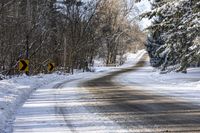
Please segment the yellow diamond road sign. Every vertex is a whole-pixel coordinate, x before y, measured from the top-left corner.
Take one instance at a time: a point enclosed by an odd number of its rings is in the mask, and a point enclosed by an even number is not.
[[[48,71],[51,72],[53,71],[55,67],[55,63],[48,63]]]
[[[25,60],[21,59],[19,62],[19,71],[23,71],[28,72],[29,70],[29,60]]]

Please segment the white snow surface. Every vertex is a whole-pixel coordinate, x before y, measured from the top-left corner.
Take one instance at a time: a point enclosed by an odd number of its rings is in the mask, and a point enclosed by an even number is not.
[[[104,116],[99,113],[91,113],[92,109],[88,109],[84,106],[90,106],[96,103],[98,101],[88,101],[81,98],[84,97],[89,93],[88,90],[83,87],[78,86],[79,83],[85,82],[94,78],[101,77],[106,73],[98,73],[94,74],[90,73],[82,73],[77,75],[72,76],[62,84],[62,82],[55,82],[36,90],[29,98],[25,103],[22,108],[18,110],[15,121],[14,125],[13,133],[20,133],[24,132],[29,133],[71,133],[75,132],[82,133],[96,133],[97,130],[100,133],[106,133],[113,130],[117,130],[121,132],[125,132],[126,130],[108,118]],[[90,97],[96,97],[91,94]]]
[[[130,53],[130,52],[125,54],[124,56],[126,57],[126,62],[121,66],[120,67],[122,68],[134,66],[132,65],[138,62],[139,59],[140,61],[140,58],[147,52],[144,50],[140,50],[136,53]]]
[[[82,79],[75,82],[73,82],[73,87],[79,81],[83,82],[85,80],[89,78],[96,78],[100,76],[104,75],[112,71],[116,71],[122,68],[125,68],[133,65],[145,54],[145,50],[141,50],[136,54],[128,53],[126,62],[123,66],[117,67],[95,67],[93,73],[85,72],[87,73],[77,73],[73,75],[67,75],[55,73],[51,74],[42,74],[34,76],[24,76],[16,77],[9,79],[1,80],[0,83],[0,133],[8,133],[13,132],[9,125],[12,125],[13,119],[16,112],[22,105],[30,96],[33,92],[37,93],[35,95],[38,98],[40,93],[45,94],[50,91],[53,91],[47,95],[47,99],[51,99],[53,93],[58,93],[54,91],[53,87],[57,84],[75,79]],[[114,81],[118,81],[128,86],[138,85],[138,89],[141,89],[145,91],[157,92],[155,93],[177,99],[182,99],[191,102],[191,103],[200,105],[200,68],[193,68],[189,69],[187,74],[178,73],[160,74],[155,70],[147,64],[147,65],[135,72],[127,73],[121,75],[115,78]],[[68,90],[58,91],[64,94],[68,92],[78,92],[81,88],[72,87],[75,89],[70,88],[72,85],[68,84]],[[102,119],[100,120],[110,123],[114,124],[106,118],[100,118],[100,116],[93,114],[94,119]],[[30,106],[38,106],[46,104],[47,102],[35,104],[33,103],[34,99],[34,95],[33,96],[33,101],[30,102]],[[74,103],[63,103],[63,105],[68,104],[64,106],[70,106]],[[40,116],[44,119],[51,119],[47,116]],[[20,119],[23,119],[28,121],[28,117],[26,118],[22,116]],[[86,119],[90,116],[84,116],[83,119]],[[25,105],[29,107],[29,102]],[[52,110],[48,110],[50,115]],[[49,123],[50,126],[55,123]],[[58,98],[62,99],[62,95]],[[49,130],[53,129],[49,127]],[[56,103],[50,103],[53,104],[58,104]],[[119,129],[122,131],[124,129]],[[46,130],[45,126],[44,131]]]
[[[83,79],[87,77],[92,77],[94,78],[100,75],[108,73],[112,71],[119,70],[115,68],[117,67],[94,67],[94,73],[84,72],[86,73],[80,73],[80,71],[73,75],[65,74],[54,73],[52,74],[41,74],[34,76],[30,76],[22,75],[24,76],[15,77],[10,79],[0,80],[0,133],[8,133],[12,132],[10,127],[12,124],[14,118],[14,114],[15,114],[17,109],[22,106],[23,103],[28,99],[32,92],[46,86],[46,87],[51,88],[56,84],[66,81],[74,79],[81,78]],[[136,63],[145,52],[143,49],[136,54],[129,53],[127,54],[128,58],[128,63],[125,63],[124,66],[119,67],[122,68],[126,66],[130,66],[132,62],[132,64]]]
[[[133,53],[129,52],[124,55],[124,56],[126,59],[125,63],[123,65],[119,66],[116,67],[118,68],[124,68],[133,66],[133,64],[137,63],[140,58],[147,52],[143,49],[144,50],[140,50],[136,53]],[[117,68],[114,66],[106,67],[106,64],[105,66],[104,61],[100,60],[101,61],[95,60],[94,65],[95,67],[93,68],[95,72],[106,72],[111,71],[116,69]]]
[[[1,80],[0,83],[0,133],[8,132],[10,131],[5,131],[6,126],[10,125],[10,122],[12,122],[12,117],[18,107],[22,105],[21,104],[25,102],[25,101],[34,90],[40,87],[55,81],[66,79],[66,75],[59,75],[55,73],[53,74],[49,74],[43,75],[45,74],[40,74],[36,76],[28,76],[24,75],[22,76],[16,77],[9,79]]]
[[[128,86],[134,86],[141,90],[147,91],[156,94],[169,97],[178,100],[182,100],[187,102],[191,102],[193,104],[200,105],[200,68],[189,68],[187,74],[173,72],[165,74],[160,74],[160,72],[151,67],[147,61],[146,65],[138,70],[130,73],[125,73],[121,75],[116,77],[114,80],[115,82],[118,81],[118,82]]]

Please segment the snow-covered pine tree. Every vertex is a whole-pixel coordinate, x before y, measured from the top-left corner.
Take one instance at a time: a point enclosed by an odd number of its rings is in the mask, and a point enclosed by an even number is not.
[[[159,48],[156,52],[160,57],[164,57],[164,59],[161,66],[162,66],[162,71],[169,71],[173,70],[177,71],[186,72],[186,70],[190,65],[192,63],[198,63],[199,61],[200,51],[199,47],[200,25],[200,4],[199,0],[178,0],[174,1],[170,0],[165,0],[158,2],[157,7],[153,10],[143,15],[150,18],[154,17],[156,18],[160,16],[164,17],[163,18],[160,23],[153,23],[148,29],[152,32],[162,32],[161,37],[162,39],[165,43],[159,47]]]
[[[150,58],[150,62],[151,66],[155,67],[159,67],[162,63],[163,59],[163,57],[160,57],[156,52],[159,47],[164,44],[164,43],[161,37],[162,33],[162,30],[158,29],[160,30],[151,30],[148,35],[146,44],[145,46]],[[161,23],[163,18],[159,13],[158,15],[155,19],[154,17],[152,22],[154,26],[155,25],[156,25]],[[156,9],[159,5],[160,3],[159,1],[161,0],[157,0],[152,3],[152,10]]]

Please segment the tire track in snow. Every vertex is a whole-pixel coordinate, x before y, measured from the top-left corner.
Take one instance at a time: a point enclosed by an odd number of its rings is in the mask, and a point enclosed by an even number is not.
[[[21,109],[19,109],[17,114],[16,115],[16,119],[13,128],[13,132],[16,133],[26,132],[29,133],[45,133],[47,132],[52,133],[50,132],[57,133],[55,132],[61,133],[72,132],[73,130],[70,126],[63,115],[61,110],[59,109],[60,99],[56,99],[58,94],[59,90],[58,88],[63,86],[63,85],[80,79],[81,78],[77,78],[75,79],[67,80],[63,82],[59,83],[53,83],[45,86],[36,90],[24,104]]]
[[[199,106],[195,106],[188,102],[179,100],[175,100],[165,96],[161,96],[155,93],[140,90],[132,84],[132,86],[128,86],[120,84],[120,80],[116,84],[116,81],[112,81],[113,78],[120,75],[131,71],[133,72],[138,70],[145,65],[145,55],[144,58],[134,66],[130,68],[125,69],[118,71],[112,72],[108,75],[88,81],[83,84],[95,97],[98,101],[102,101],[105,105],[94,106],[95,110],[99,110],[101,114],[106,115],[112,120],[113,120],[123,127],[131,132],[145,132],[149,133],[154,132],[200,132],[200,110]]]
[[[66,113],[66,108],[65,110],[61,107],[59,107],[59,104],[61,103],[56,102],[55,111],[56,114],[59,114],[63,116],[65,122],[67,127],[69,128],[71,132],[76,133],[77,133],[71,122],[71,121],[68,120],[65,115]],[[77,81],[75,80],[80,80],[80,78],[76,79],[71,79],[71,80],[56,84],[53,88],[57,89],[61,89],[64,85],[70,82]],[[56,94],[55,97],[56,100],[58,96],[59,95],[61,94]],[[59,90],[58,91],[59,93]]]

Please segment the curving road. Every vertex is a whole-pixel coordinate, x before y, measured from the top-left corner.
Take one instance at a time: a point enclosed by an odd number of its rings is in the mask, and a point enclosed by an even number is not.
[[[181,132],[179,133],[188,132],[200,132],[200,107],[191,103],[184,101],[176,100],[150,92],[140,90],[135,87],[140,85],[125,86],[120,84],[120,82],[116,83],[117,82],[112,82],[114,77],[119,76],[124,73],[132,71],[136,71],[145,65],[146,61],[145,62],[146,57],[144,56],[142,60],[136,64],[136,66],[119,71],[113,72],[108,75],[89,81],[84,84],[89,91],[95,95],[97,100],[106,104],[102,106],[95,106],[96,110],[100,111],[103,115],[107,115],[111,119],[117,123],[122,126],[130,132],[174,132]]]
[[[39,90],[35,92],[19,111],[14,124],[14,132],[18,133],[41,132],[51,132],[66,133],[70,132],[79,133],[136,133],[138,132],[143,133],[170,132],[176,133],[177,132],[181,133],[188,132],[200,132],[200,107],[186,101],[180,100],[176,100],[150,92],[141,90],[136,87],[141,85],[138,85],[126,86],[119,82],[113,80],[115,77],[125,73],[137,71],[146,64],[146,56],[144,56],[141,61],[134,66],[133,67],[120,70],[104,75],[102,75],[96,78],[90,77],[85,77],[85,79],[78,79],[57,84],[52,88]]]

